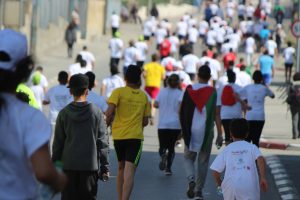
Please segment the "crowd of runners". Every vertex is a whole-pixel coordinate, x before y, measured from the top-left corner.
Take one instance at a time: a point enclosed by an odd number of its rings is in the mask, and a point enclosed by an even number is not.
[[[211,166],[216,182],[218,193],[228,200],[237,199],[259,199],[260,189],[267,191],[267,183],[265,177],[265,162],[259,150],[259,142],[265,121],[264,105],[266,97],[275,97],[269,87],[275,74],[276,61],[280,55],[284,58],[286,82],[291,82],[291,75],[294,62],[295,50],[291,42],[284,39],[286,35],[283,28],[284,8],[267,0],[262,0],[255,6],[251,1],[205,1],[203,18],[186,13],[175,23],[152,16],[145,21],[140,36],[136,40],[123,41],[120,25],[120,17],[114,12],[111,18],[112,24],[112,38],[109,42],[110,59],[109,66],[111,74],[100,82],[100,91],[94,92],[97,78],[94,72],[96,64],[95,56],[85,45],[68,69],[58,73],[58,84],[50,88],[42,66],[37,67],[33,73],[33,61],[27,55],[27,42],[23,35],[8,29],[0,31],[0,80],[1,84],[0,97],[0,128],[14,134],[0,145],[0,150],[13,152],[7,160],[9,166],[0,165],[0,177],[15,178],[19,180],[14,190],[24,191],[22,196],[31,199],[37,198],[33,173],[39,181],[50,186],[53,191],[62,191],[62,199],[96,199],[98,178],[106,182],[110,176],[108,155],[109,143],[107,127],[110,127],[112,138],[118,161],[117,184],[118,200],[129,200],[134,184],[134,175],[142,153],[143,139],[143,128],[149,124],[157,127],[158,131],[159,151],[160,161],[157,167],[168,176],[172,175],[172,164],[175,157],[175,145],[180,146],[183,139],[184,153],[184,162],[188,187],[187,197],[197,199],[203,199],[202,191],[208,171],[215,126],[217,131],[216,145],[219,149],[225,140],[226,147],[217,157]],[[17,98],[42,111],[44,106],[49,105],[48,123],[45,117],[39,112],[20,102],[12,95],[16,90]],[[6,199],[13,193],[6,179],[0,185],[6,189],[0,191],[0,197]],[[55,163],[62,162],[62,168],[65,175],[56,171],[50,159]],[[16,142],[21,149],[17,152],[4,145]],[[158,123],[153,122],[158,109]],[[225,174],[223,181],[220,177],[224,170]],[[73,57],[69,46],[68,56]],[[16,46],[20,46],[19,50],[11,50]],[[195,53],[200,47],[201,55]],[[275,16],[275,23],[271,16]]]

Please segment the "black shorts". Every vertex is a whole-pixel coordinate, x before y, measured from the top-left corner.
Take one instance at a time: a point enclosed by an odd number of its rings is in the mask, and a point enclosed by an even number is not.
[[[143,141],[139,139],[125,139],[123,140],[114,140],[114,145],[117,156],[117,158],[119,162],[123,161],[127,161],[133,163],[137,166],[139,162],[141,155],[142,151]]]
[[[293,67],[293,63],[285,63],[285,68],[292,68]]]

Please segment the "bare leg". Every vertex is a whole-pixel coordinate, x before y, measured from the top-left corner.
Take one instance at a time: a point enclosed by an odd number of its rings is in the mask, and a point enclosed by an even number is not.
[[[291,82],[291,77],[292,71],[292,67],[289,67],[288,71],[289,69],[288,74],[288,82]]]
[[[124,173],[125,163],[123,160],[122,162],[118,162],[118,170],[117,181],[117,185],[118,199],[121,200],[122,200],[122,194],[124,182]]]
[[[288,78],[287,73],[288,69],[289,68],[285,67],[285,76],[286,82],[288,82]]]
[[[127,162],[126,160],[125,164],[124,175],[124,180],[122,196],[122,200],[129,200],[130,198],[131,193],[133,188],[134,182],[134,178],[136,167],[134,164],[135,163]]]

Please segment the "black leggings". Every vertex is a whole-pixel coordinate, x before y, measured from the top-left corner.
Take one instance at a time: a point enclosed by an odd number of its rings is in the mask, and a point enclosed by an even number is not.
[[[175,144],[181,132],[181,130],[175,129],[158,129],[159,148],[159,155],[161,156],[167,153],[167,168],[170,169],[171,169],[172,163],[175,156]],[[168,154],[167,152],[168,150]]]
[[[260,138],[264,125],[265,121],[263,120],[264,121],[252,120],[248,120],[249,126],[249,133],[247,139],[246,137],[246,141],[250,142],[251,144],[251,142],[257,146],[258,148],[259,146],[259,142]]]
[[[224,119],[222,120],[221,120],[225,134],[225,140],[226,144],[230,144],[228,143],[232,142],[232,140],[230,136],[230,124],[232,120],[233,119]]]

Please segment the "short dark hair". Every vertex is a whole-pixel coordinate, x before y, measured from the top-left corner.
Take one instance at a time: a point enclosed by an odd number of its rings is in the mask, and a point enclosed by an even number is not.
[[[138,67],[135,65],[130,65],[127,70],[125,76],[125,80],[129,83],[133,84],[137,84],[137,85],[141,83],[141,71],[140,67]]]
[[[262,83],[263,79],[263,76],[260,70],[257,70],[253,73],[252,78],[254,80],[254,84],[255,83],[257,84]]]
[[[241,65],[240,67],[240,71],[245,71],[246,67],[245,65]]]
[[[58,82],[63,85],[66,85],[68,81],[68,73],[65,71],[60,71],[58,75]]]
[[[218,54],[217,53],[213,53],[213,57],[215,60],[218,56]]]
[[[167,82],[171,89],[172,88],[179,88],[180,84],[180,79],[179,75],[175,74],[172,74],[168,77]]]
[[[153,61],[157,61],[158,60],[158,56],[155,52],[153,55],[152,53],[151,60]]]
[[[44,72],[43,71],[43,67],[41,66],[37,66],[36,71]]]
[[[200,67],[198,71],[198,77],[206,81],[208,81],[211,77],[211,71],[208,65],[204,65]]]
[[[73,96],[78,97],[82,96],[85,92],[86,90],[86,88],[70,88],[70,92]]]
[[[233,119],[230,124],[230,131],[231,135],[235,138],[241,139],[245,139],[247,136],[249,131],[249,127],[248,123],[246,119],[240,118],[242,119]]]
[[[91,90],[92,90],[93,87],[94,89],[95,83],[95,79],[96,77],[94,73],[90,71],[85,74],[86,75],[87,75],[89,79],[89,84],[88,89]]]
[[[202,53],[202,56],[207,56],[207,51],[205,49]]]
[[[291,41],[288,41],[287,43],[288,47],[291,47],[292,45]]]
[[[87,46],[83,46],[83,50],[87,50]]]
[[[231,83],[235,83],[236,79],[236,75],[234,71],[232,69],[228,69],[227,72],[228,82]]]

